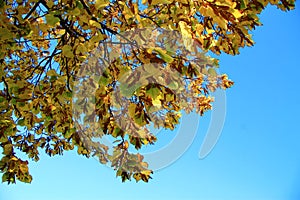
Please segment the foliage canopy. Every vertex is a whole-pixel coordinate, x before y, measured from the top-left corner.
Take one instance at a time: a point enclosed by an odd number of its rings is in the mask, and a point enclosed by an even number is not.
[[[218,88],[227,89],[234,83],[228,79],[226,74],[218,74],[215,69],[219,61],[208,56],[204,52],[210,51],[218,55],[222,52],[233,55],[238,54],[241,47],[254,45],[250,32],[261,25],[258,15],[270,4],[275,5],[281,10],[286,11],[294,8],[294,0],[144,0],[140,1],[128,0],[124,1],[118,0],[0,0],[0,114],[0,145],[3,150],[0,166],[3,182],[15,183],[16,179],[23,182],[32,182],[32,177],[29,173],[27,160],[22,160],[20,155],[26,155],[29,160],[39,161],[39,151],[44,150],[49,156],[60,155],[66,150],[76,149],[78,153],[87,157],[96,156],[102,164],[109,163],[116,171],[123,181],[133,178],[137,181],[142,180],[147,182],[152,172],[140,154],[130,153],[128,149],[133,147],[139,150],[142,146],[155,143],[156,138],[146,127],[151,123],[158,127],[164,127],[172,130],[179,122],[181,111],[189,112],[196,111],[201,115],[211,108],[212,99],[209,95]],[[101,137],[107,134],[116,140],[113,150],[92,139]],[[150,80],[153,74],[162,72],[163,79],[159,83]],[[95,99],[86,98],[86,93],[95,93]],[[80,123],[78,117],[84,112],[83,121],[92,123]],[[166,41],[173,37],[179,40]],[[107,66],[100,70],[96,66]],[[125,120],[118,121],[121,115]],[[167,73],[176,72],[176,76]],[[138,41],[133,39],[138,35]],[[138,81],[143,84],[134,84]]]

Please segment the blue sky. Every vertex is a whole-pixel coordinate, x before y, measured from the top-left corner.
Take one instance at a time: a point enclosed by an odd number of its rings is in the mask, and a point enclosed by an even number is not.
[[[264,25],[253,32],[255,43],[254,47],[243,49],[240,55],[236,56],[222,55],[220,59],[221,71],[228,74],[231,79],[235,81],[235,85],[227,91],[227,112],[225,124],[220,139],[211,153],[205,159],[199,160],[198,153],[210,121],[210,112],[200,119],[198,132],[193,143],[183,156],[170,166],[155,172],[149,183],[135,183],[135,181],[123,183],[115,177],[115,171],[101,165],[94,159],[87,159],[81,156],[77,156],[75,152],[66,152],[63,156],[50,158],[42,155],[40,162],[30,164],[32,174],[34,178],[32,184],[0,185],[0,200],[50,200],[113,199],[131,200],[140,199],[163,199],[167,200],[186,199],[223,199],[240,199],[245,200],[249,199],[295,200],[300,199],[300,133],[299,129],[300,119],[300,91],[299,87],[300,57],[300,41],[297,37],[300,32],[300,14],[299,9],[286,13],[280,11],[273,7],[268,7],[260,17]],[[158,134],[162,142],[174,138],[170,132]],[[300,6],[299,1],[296,7]]]

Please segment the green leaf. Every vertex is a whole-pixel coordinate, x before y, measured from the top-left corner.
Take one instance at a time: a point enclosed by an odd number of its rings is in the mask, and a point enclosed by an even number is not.
[[[173,89],[171,90],[176,90],[180,87],[177,86],[179,86],[177,82],[176,81],[172,81],[172,82],[168,84],[168,88]]]
[[[76,5],[79,9],[83,9],[84,8],[82,3],[78,0],[76,1]]]
[[[20,119],[17,124],[20,126],[24,126],[25,122],[25,119]]]
[[[174,101],[175,95],[173,94],[166,94],[166,98],[165,99],[167,102]]]
[[[240,3],[240,9],[242,10],[246,9],[248,4],[248,0],[241,0]]]
[[[101,76],[99,80],[99,83],[101,86],[105,86],[111,82],[111,78],[109,77],[107,77]]]
[[[146,91],[146,95],[147,94],[152,98],[154,99],[155,98],[161,93],[160,89],[157,87],[152,87]]]
[[[116,127],[116,129],[115,127],[112,133],[112,136],[116,138],[117,137],[121,135],[122,135],[122,130],[120,128]],[[117,140],[112,143],[118,142],[120,141],[118,140]]]
[[[1,96],[0,97],[0,103],[3,103],[5,100],[5,98]]]
[[[69,58],[73,58],[74,56],[72,49],[73,48],[69,45],[64,45],[62,49],[62,51],[63,55]]]
[[[72,98],[73,96],[74,95],[70,92],[66,92],[65,91],[64,96],[68,98]]]
[[[135,123],[139,125],[139,126],[143,126],[147,124],[147,123],[144,117],[144,113],[143,115],[142,113],[140,117],[135,116],[134,119]]]
[[[129,85],[125,83],[124,83],[120,85],[120,91],[122,95],[122,96],[127,97],[131,97],[133,94],[140,86],[139,84],[133,84],[133,85],[129,87]]]
[[[76,128],[70,128],[72,129],[68,129],[65,134],[64,137],[68,139],[76,132]]]
[[[160,48],[154,48],[153,50],[158,53],[161,58],[166,62],[169,63],[173,62],[174,58],[171,56],[167,54],[167,51]]]
[[[217,77],[217,73],[215,69],[213,68],[209,68],[208,70],[208,74],[215,77],[216,75]]]
[[[2,182],[7,182],[9,178],[9,173],[7,172],[3,174],[2,177]]]
[[[1,136],[0,137],[0,143],[4,143],[8,141],[8,137],[7,137],[3,135]]]
[[[54,16],[54,15],[50,13],[51,14],[49,14],[45,16],[46,20],[49,25],[53,26],[57,25],[55,24],[57,23],[61,20],[59,18]]]

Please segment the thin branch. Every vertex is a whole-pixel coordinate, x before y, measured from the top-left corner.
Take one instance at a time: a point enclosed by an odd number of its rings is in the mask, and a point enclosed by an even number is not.
[[[139,14],[141,17],[149,19],[157,26],[160,28],[162,27],[151,17],[141,14]]]
[[[25,78],[25,80],[29,79],[34,73],[37,68],[40,67],[43,62],[47,60],[46,64],[44,65],[43,69],[45,69],[45,68],[49,63],[52,59],[53,57],[61,53],[59,51],[57,54],[57,49],[55,48],[51,55],[46,57],[42,59],[39,63],[33,70],[29,76]]]
[[[113,30],[106,26],[104,23],[100,22],[99,21],[96,17],[93,16],[93,14],[89,8],[84,1],[85,0],[80,0],[80,1],[83,5],[84,8],[91,17],[92,15],[92,18],[91,19],[97,22],[101,25],[101,28],[105,30],[114,35],[118,35],[132,45],[137,46],[137,45],[121,34],[116,31]]]
[[[36,9],[42,1],[41,0],[37,2],[36,2],[34,6],[33,7],[25,17],[24,20],[28,19],[30,16]]]
[[[10,101],[12,98],[10,95],[8,90],[9,88],[8,84],[5,79],[3,75],[2,78],[3,83],[4,82],[6,88],[6,92],[8,97],[8,101]]]

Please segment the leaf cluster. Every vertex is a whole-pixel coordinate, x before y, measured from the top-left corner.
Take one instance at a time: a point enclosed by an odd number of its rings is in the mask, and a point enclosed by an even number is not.
[[[38,161],[41,149],[45,151],[49,156],[62,155],[64,151],[73,150],[87,157],[96,156],[102,164],[109,163],[123,181],[133,178],[137,181],[148,181],[152,172],[140,154],[130,153],[129,148],[139,149],[146,145],[154,144],[157,139],[147,128],[149,124],[173,130],[179,122],[183,110],[187,113],[195,111],[201,115],[212,107],[213,98],[209,95],[218,88],[227,89],[234,84],[225,74],[218,74],[218,60],[207,56],[206,52],[238,54],[241,47],[254,45],[250,32],[261,25],[258,16],[268,4],[272,4],[285,11],[294,8],[294,0],[173,0],[144,0],[140,1],[100,0],[0,0],[0,144],[3,156],[0,162],[3,182],[15,183],[16,179],[23,182],[31,182],[32,178],[29,172],[27,159],[24,161],[17,156],[22,154],[28,157],[28,161]],[[115,140],[113,149],[95,139],[107,135]]]

